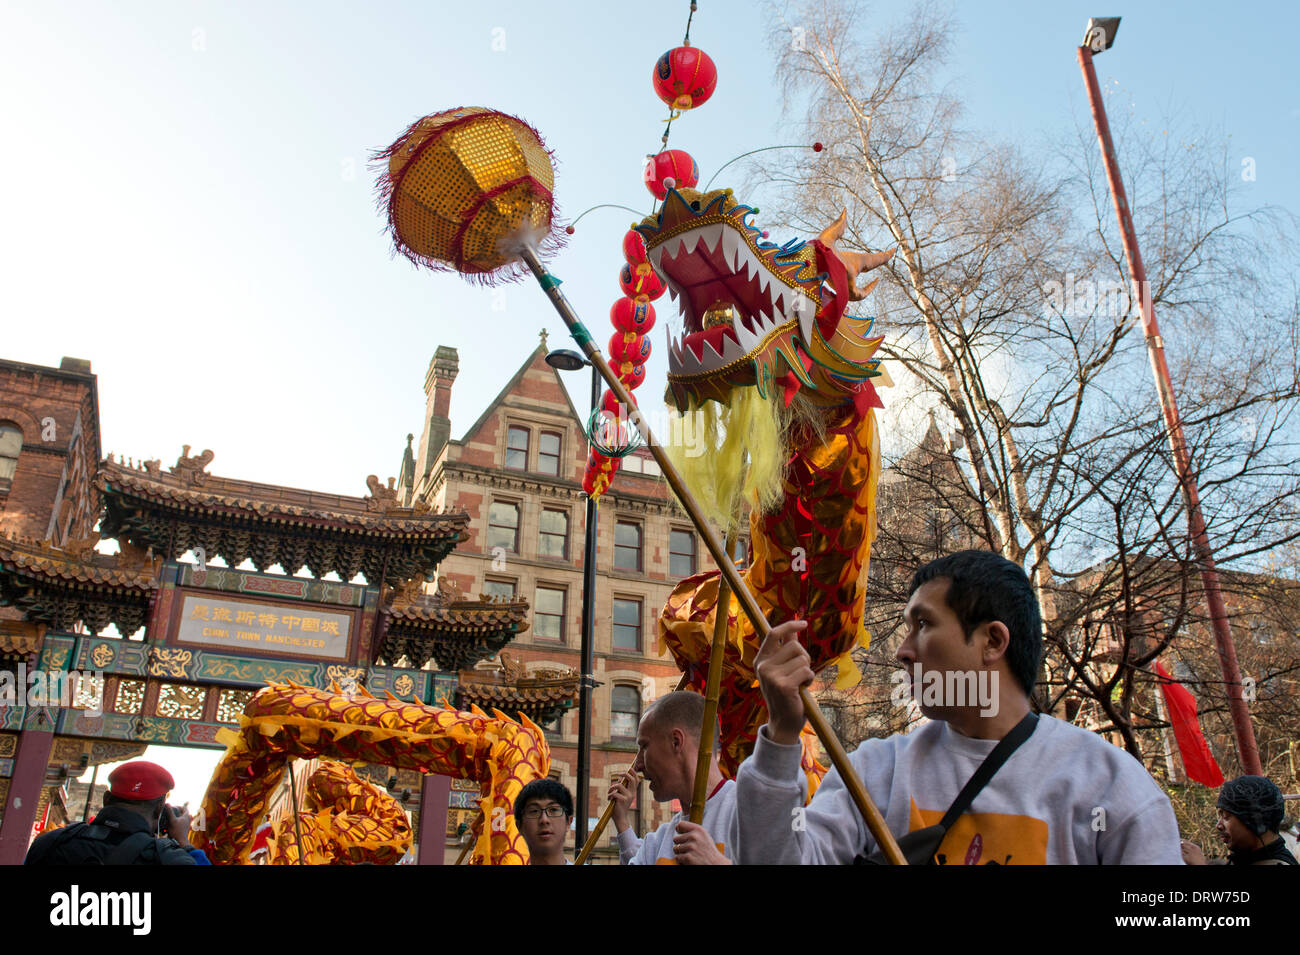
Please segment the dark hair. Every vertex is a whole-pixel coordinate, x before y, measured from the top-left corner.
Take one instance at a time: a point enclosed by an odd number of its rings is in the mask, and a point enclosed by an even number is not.
[[[956,615],[969,642],[975,628],[984,623],[996,621],[1006,626],[1010,633],[1010,642],[1006,656],[1012,674],[1025,692],[1031,695],[1037,679],[1042,653],[1042,626],[1039,605],[1028,577],[1020,566],[993,552],[976,550],[964,550],[929,562],[918,569],[912,580],[909,596],[925,583],[945,578],[950,583],[944,601]]]
[[[564,811],[566,819],[572,819],[574,812],[572,797],[567,788],[555,780],[547,778],[535,780],[525,785],[515,800],[514,813],[517,822],[521,820],[529,802],[542,799],[551,799],[560,804]]]

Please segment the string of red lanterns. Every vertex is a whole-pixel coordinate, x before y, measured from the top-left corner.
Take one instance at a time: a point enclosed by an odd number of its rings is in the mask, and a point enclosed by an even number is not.
[[[657,60],[651,73],[654,92],[670,109],[659,152],[647,157],[643,178],[647,189],[660,202],[671,188],[693,188],[699,181],[699,165],[685,150],[667,148],[672,122],[682,114],[707,102],[717,87],[717,69],[709,55],[690,45],[690,25],[698,5],[692,0],[683,45],[669,50]],[[642,384],[646,376],[645,364],[652,350],[648,334],[656,322],[652,302],[662,295],[666,286],[649,261],[643,238],[631,228],[621,242],[625,263],[620,270],[619,283],[623,295],[609,309],[614,332],[607,349],[611,366],[630,393]],[[609,450],[628,443],[627,413],[610,390],[603,392],[599,413],[602,445]],[[590,497],[597,498],[607,490],[621,463],[617,455],[607,455],[593,447],[589,454],[583,488]]]

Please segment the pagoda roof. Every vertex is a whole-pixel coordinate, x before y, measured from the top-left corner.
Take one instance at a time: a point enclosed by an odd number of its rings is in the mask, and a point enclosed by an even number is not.
[[[95,632],[113,622],[123,634],[131,634],[144,625],[151,596],[158,587],[158,571],[162,562],[126,544],[120,554],[106,555],[93,551],[98,535],[57,548],[48,543],[0,536],[0,603],[18,608],[29,622],[45,623],[57,629],[70,630],[80,620]]]
[[[500,655],[501,669],[475,670],[461,670],[459,674],[459,705],[463,710],[474,704],[484,710],[499,709],[509,714],[525,714],[536,723],[548,723],[576,704],[579,681],[578,671],[541,668],[529,673],[504,651]]]
[[[278,563],[291,576],[305,565],[318,577],[333,571],[346,581],[361,573],[371,583],[397,584],[413,577],[429,578],[440,561],[468,536],[469,515],[463,512],[433,512],[425,505],[400,507],[395,489],[383,486],[375,475],[369,477],[370,496],[354,497],[213,476],[205,470],[215,455],[210,451],[191,456],[187,445],[176,465],[165,471],[157,460],[143,462],[138,466],[109,458],[100,464],[94,482],[105,509],[101,532],[176,559],[191,548],[202,547],[208,557],[219,555],[232,567],[249,558],[260,571]]]
[[[528,627],[528,602],[522,599],[503,602],[481,594],[477,600],[467,599],[444,583],[439,591],[432,595],[419,592],[417,583],[413,582],[397,592],[385,612],[383,636],[379,642],[378,657],[392,663],[405,655],[412,667],[421,668],[431,657],[442,671],[467,668],[493,655]]]

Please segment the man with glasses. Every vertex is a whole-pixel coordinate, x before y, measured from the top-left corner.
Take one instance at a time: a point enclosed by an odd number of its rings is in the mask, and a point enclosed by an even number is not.
[[[573,816],[573,802],[571,794],[563,785],[551,779],[539,779],[526,784],[515,801],[514,811],[517,825],[529,850],[530,865],[571,865],[572,861],[565,856],[564,846]]]

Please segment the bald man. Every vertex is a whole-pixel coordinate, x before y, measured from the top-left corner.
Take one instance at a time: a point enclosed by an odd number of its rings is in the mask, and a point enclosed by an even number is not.
[[[705,700],[700,694],[678,690],[659,699],[644,713],[637,734],[638,755],[632,768],[616,780],[608,792],[614,806],[612,818],[616,827],[621,864],[733,864],[736,840],[735,781],[723,779],[717,763],[717,724],[713,725],[714,744],[706,790],[707,798],[702,825],[691,824],[681,812],[641,840],[631,828],[628,817],[640,773],[646,777],[656,802],[678,801],[685,811],[689,809],[693,794]]]

